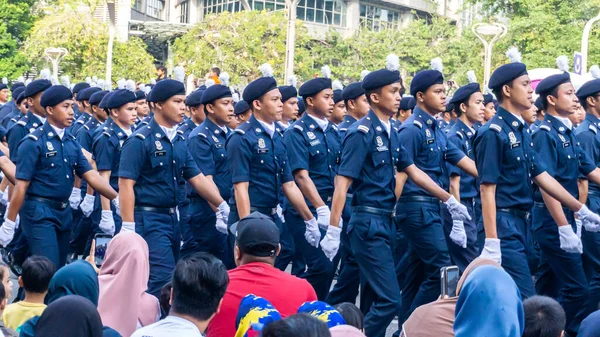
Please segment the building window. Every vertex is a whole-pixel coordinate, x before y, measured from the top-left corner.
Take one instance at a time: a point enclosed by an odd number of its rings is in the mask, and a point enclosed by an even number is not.
[[[297,10],[297,18],[304,21],[328,25],[344,27],[346,24],[346,6],[344,2],[340,0],[301,0],[298,5]]]
[[[203,11],[205,15],[213,13],[219,13],[227,11],[228,12],[237,12],[242,11],[243,7],[239,1],[235,0],[203,0],[204,7],[203,5]]]
[[[162,15],[164,8],[164,1],[158,0],[146,0],[146,13],[147,15],[158,19],[162,19]]]
[[[140,12],[143,12],[143,0],[135,0],[134,7],[134,9]]]
[[[375,6],[372,5],[360,4],[360,19],[361,27],[372,30],[378,31],[384,29],[399,29],[400,25],[400,18],[401,12]]]
[[[183,23],[189,23],[189,1],[184,1],[179,4],[179,13],[178,22]]]

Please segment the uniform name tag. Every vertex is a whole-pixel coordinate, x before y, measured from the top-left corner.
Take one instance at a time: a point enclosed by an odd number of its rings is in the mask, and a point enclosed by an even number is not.
[[[321,144],[320,140],[313,140],[315,141],[311,141],[310,144],[311,146],[315,146]]]
[[[57,155],[57,152],[55,151],[50,151],[52,152],[47,152],[45,155],[46,158],[53,157]]]
[[[269,153],[269,149],[258,149],[257,152],[259,154],[264,154]]]
[[[154,155],[156,156],[154,157],[164,156],[166,155],[166,151],[155,151]]]
[[[429,144],[427,145],[434,143],[435,139],[431,138],[426,140],[426,144]]]
[[[516,143],[511,143],[510,146],[511,149],[518,148],[521,146],[521,142],[514,142]]]
[[[570,146],[570,142],[564,142],[563,144],[563,148],[569,147]]]
[[[388,147],[386,146],[380,146],[375,149],[379,152],[388,151]]]

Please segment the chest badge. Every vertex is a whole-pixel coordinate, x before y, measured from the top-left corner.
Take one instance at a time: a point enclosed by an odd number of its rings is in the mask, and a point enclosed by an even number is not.
[[[263,138],[259,138],[258,141],[258,146],[261,150],[262,149],[266,148],[266,146],[265,142]]]
[[[53,151],[54,149],[54,148],[51,142],[47,142],[46,144],[47,148],[49,151]]]
[[[558,134],[558,135],[560,139],[563,143],[567,141],[566,140],[565,138],[562,134]]]
[[[380,126],[377,126],[376,129],[377,132],[381,132],[382,130]]]
[[[511,144],[513,144],[517,143],[517,139],[514,133],[512,132],[510,132],[509,135],[509,140]]]
[[[562,132],[566,131],[565,130],[565,128],[561,126],[560,128],[559,126],[559,131]]]
[[[212,135],[212,138],[215,143],[218,143],[219,141],[219,140],[216,136]]]
[[[308,134],[307,135],[310,140],[314,140],[316,137],[314,133],[310,131],[306,133]]]
[[[158,140],[156,140],[155,143],[156,149],[160,151],[161,150],[163,149],[162,143]]]
[[[312,130],[313,129],[315,129],[315,125],[313,124],[312,124],[308,127]]]
[[[513,121],[512,124],[513,127],[518,127],[519,125],[520,124],[516,121]]]
[[[33,123],[33,127],[37,127],[36,128],[38,127],[38,123]]]
[[[378,147],[383,146],[383,142],[381,137],[379,136],[376,137],[376,143]]]
[[[431,137],[431,133],[429,129],[426,129],[425,131],[426,137]]]

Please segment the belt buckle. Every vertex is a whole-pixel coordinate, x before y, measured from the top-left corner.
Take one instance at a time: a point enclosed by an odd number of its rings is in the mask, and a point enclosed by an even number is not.
[[[60,206],[61,206],[61,209],[63,209],[67,208],[68,204],[68,202],[62,202]]]
[[[277,214],[277,208],[271,208],[271,214],[272,216],[276,214]]]
[[[169,214],[171,215],[176,213],[176,209],[174,208],[169,208]]]

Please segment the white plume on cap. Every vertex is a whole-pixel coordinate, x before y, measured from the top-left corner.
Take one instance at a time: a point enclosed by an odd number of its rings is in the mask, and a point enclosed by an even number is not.
[[[150,82],[153,86],[154,85],[156,84],[156,79],[151,79]]]
[[[92,78],[88,76],[87,78],[86,76],[85,82],[89,84],[92,83]]]
[[[96,82],[96,87],[97,87],[103,90],[106,90],[106,81],[102,79],[99,79],[97,83]]]
[[[185,79],[185,69],[181,66],[176,66],[173,70],[175,80],[184,83]]]
[[[324,78],[330,78],[331,76],[331,70],[329,66],[327,65],[326,65],[321,68],[321,72]]]
[[[52,85],[56,85],[60,84],[60,83],[56,75],[52,75],[50,79],[52,84]]]
[[[360,76],[362,82],[366,76],[370,73],[370,71],[365,69],[366,70],[361,71]]]
[[[343,90],[343,86],[341,82],[338,80],[334,80],[332,84],[332,89],[335,90]]]
[[[557,57],[556,62],[558,69],[559,69],[565,72],[569,72],[569,60],[567,56],[563,55]]]
[[[27,79],[27,81],[26,79],[24,83],[25,85],[26,86],[32,82],[32,80],[31,79]]]
[[[98,77],[97,76],[93,76],[92,79],[92,81],[97,83],[98,81]]]
[[[19,82],[24,82],[25,80],[23,76],[19,76],[16,81]]]
[[[2,78],[2,83],[4,84],[8,84],[8,79],[5,77]]]
[[[117,81],[117,89],[125,89],[125,88],[127,81],[124,79],[122,78]]]
[[[395,54],[389,54],[386,58],[386,69],[390,71],[398,71],[400,67],[399,61],[399,57]]]
[[[40,78],[43,79],[50,80],[51,78],[51,72],[50,70],[46,68],[47,69],[42,69],[40,73]]]
[[[223,72],[219,75],[219,79],[221,83],[221,85],[226,86],[228,87],[229,85],[230,76],[227,72]]]
[[[136,85],[135,81],[131,80],[127,80],[125,84],[125,89],[131,91],[131,92],[135,92]]]
[[[297,84],[297,77],[294,75],[292,75],[288,80],[288,85],[293,87],[296,88]]]
[[[213,79],[210,79],[206,80],[205,84],[206,88],[208,88],[216,84],[214,80]]]
[[[143,89],[141,87],[142,92],[143,90],[144,92],[147,96],[150,92],[152,88],[149,86],[143,86]]]
[[[238,93],[234,93],[232,94],[232,98],[234,102],[235,103],[236,103],[240,101],[240,98]]]
[[[443,62],[441,58],[440,57],[436,57],[430,61],[431,69],[436,70],[440,72],[443,72]]]
[[[469,83],[475,83],[477,82],[477,78],[475,72],[476,71],[471,70],[467,72],[467,76]]]
[[[492,90],[487,86],[485,86],[484,89],[484,94],[492,94]]]
[[[506,53],[507,58],[508,58],[511,63],[520,63],[522,60],[522,56],[517,47],[511,47]]]
[[[590,71],[591,75],[594,79],[596,79],[600,78],[600,67],[598,65],[594,65],[590,67]]]
[[[75,86],[75,83],[72,83],[69,88],[70,88],[70,89],[72,92]]]
[[[64,75],[66,76],[61,76],[61,84],[66,87],[70,87],[70,80],[68,75]]]
[[[272,66],[268,63],[263,63],[259,68],[260,72],[262,73],[262,77],[273,77],[274,72]]]

